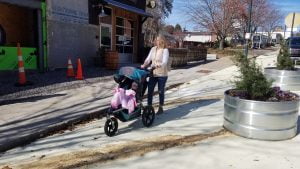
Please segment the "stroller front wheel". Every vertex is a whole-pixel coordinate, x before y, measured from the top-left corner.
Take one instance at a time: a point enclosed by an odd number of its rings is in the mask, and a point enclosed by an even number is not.
[[[149,127],[153,124],[155,117],[155,112],[153,107],[152,106],[148,106],[143,110],[142,119],[143,124],[145,127]]]
[[[112,118],[107,119],[106,123],[105,121],[104,131],[107,136],[111,137],[115,135],[118,129],[118,122],[116,118],[112,117]]]

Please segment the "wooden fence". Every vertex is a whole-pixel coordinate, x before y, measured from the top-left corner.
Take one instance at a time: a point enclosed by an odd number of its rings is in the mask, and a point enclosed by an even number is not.
[[[178,67],[187,65],[188,62],[197,61],[206,61],[207,57],[207,49],[205,48],[197,48],[189,49],[184,48],[180,49],[169,49],[171,65],[171,67]]]

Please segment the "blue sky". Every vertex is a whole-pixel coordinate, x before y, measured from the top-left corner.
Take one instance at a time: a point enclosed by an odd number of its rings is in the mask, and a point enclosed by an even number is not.
[[[172,14],[164,21],[168,24],[170,24],[174,25],[178,23],[183,27],[185,27],[190,31],[192,31],[194,26],[193,24],[188,22],[188,19],[185,15],[183,11],[183,6],[185,6],[187,1],[188,0],[174,0],[173,9]],[[269,0],[271,1],[283,11],[286,15],[291,12],[300,12],[300,0]]]

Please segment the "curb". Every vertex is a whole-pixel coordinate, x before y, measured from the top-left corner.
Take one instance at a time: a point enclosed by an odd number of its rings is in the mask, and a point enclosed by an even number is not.
[[[21,146],[24,146],[29,144],[41,138],[45,138],[46,137],[57,133],[62,130],[66,130],[69,129],[70,126],[73,126],[81,123],[82,122],[88,121],[97,118],[102,118],[105,112],[107,111],[108,107],[106,107],[102,109],[91,113],[82,115],[75,119],[70,120],[68,121],[62,122],[59,124],[50,126],[47,128],[38,132],[27,135],[22,137],[15,140],[10,140],[3,143],[2,144],[0,147],[0,152],[4,152],[11,149]]]

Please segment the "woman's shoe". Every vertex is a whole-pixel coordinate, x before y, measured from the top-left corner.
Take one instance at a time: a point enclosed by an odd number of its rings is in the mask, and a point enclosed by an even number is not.
[[[163,107],[161,106],[159,106],[159,108],[157,112],[157,115],[161,114],[165,111],[163,111]]]

